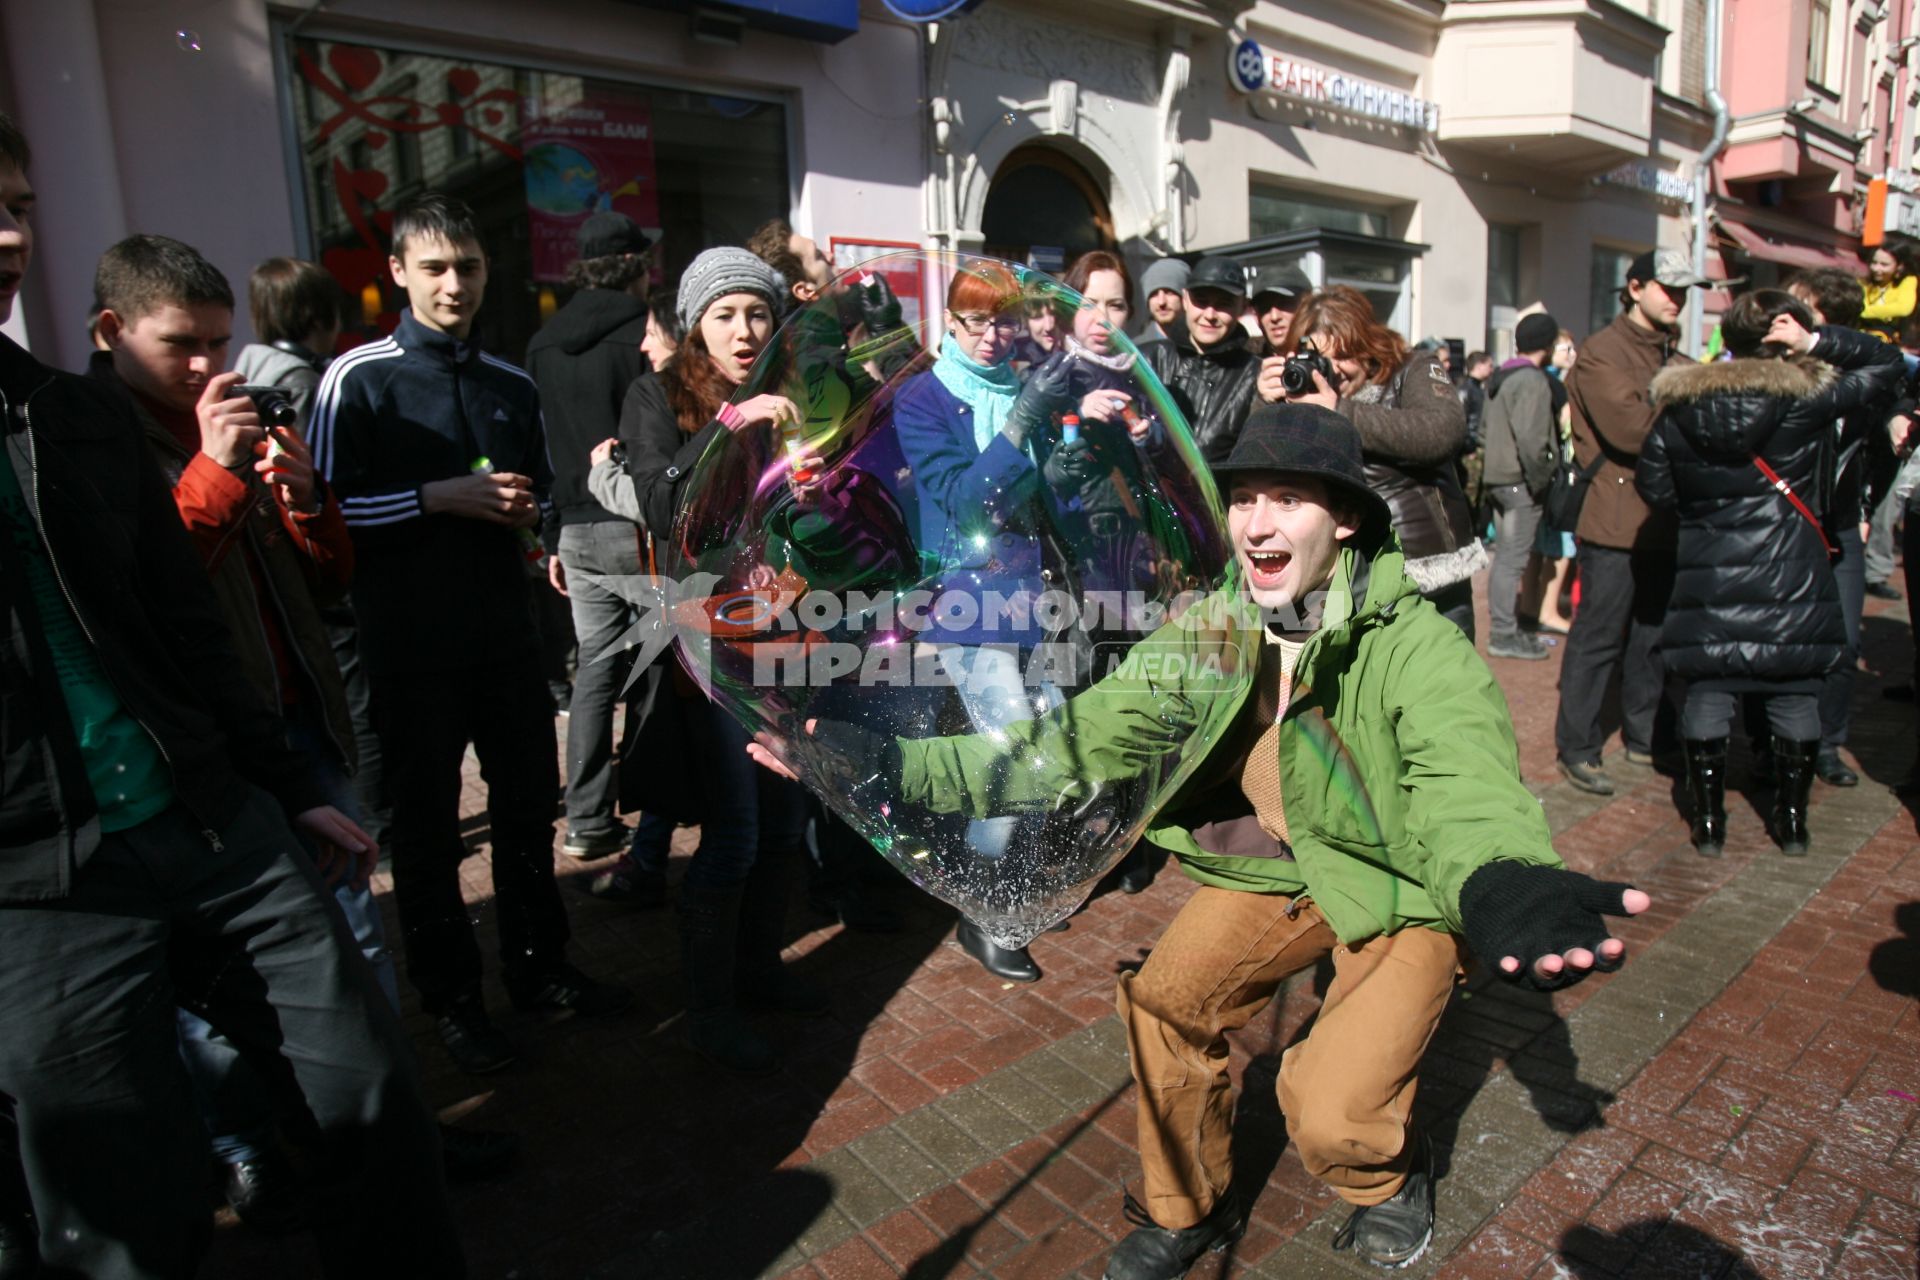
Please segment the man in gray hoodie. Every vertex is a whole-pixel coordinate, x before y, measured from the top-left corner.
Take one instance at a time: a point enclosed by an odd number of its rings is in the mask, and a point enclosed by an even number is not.
[[[1496,542],[1489,584],[1490,656],[1501,658],[1539,660],[1549,655],[1539,637],[1522,632],[1517,625],[1516,608],[1520,583],[1534,544],[1544,499],[1559,452],[1551,382],[1543,367],[1556,341],[1560,326],[1551,315],[1537,313],[1521,318],[1515,330],[1516,355],[1489,379],[1484,419],[1485,466],[1482,480],[1495,512]]]

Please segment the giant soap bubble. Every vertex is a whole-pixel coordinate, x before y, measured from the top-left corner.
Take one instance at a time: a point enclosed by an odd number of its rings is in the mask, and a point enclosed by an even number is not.
[[[800,420],[721,433],[691,469],[665,550],[674,638],[683,663],[708,694],[772,747],[816,794],[916,884],[958,908],[1003,946],[1021,946],[1075,909],[1196,771],[1249,685],[1250,630],[1231,607],[1240,589],[1218,496],[1181,414],[1129,339],[1065,286],[1039,273],[987,258],[907,252],[850,271],[780,328],[736,398],[778,393],[798,406]],[[1027,316],[1051,308],[1065,342],[1054,358],[1025,342]],[[928,314],[915,325],[884,280],[919,281]]]

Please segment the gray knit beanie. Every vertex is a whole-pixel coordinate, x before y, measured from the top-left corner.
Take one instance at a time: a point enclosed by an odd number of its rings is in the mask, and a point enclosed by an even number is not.
[[[1141,279],[1141,296],[1148,299],[1157,291],[1164,289],[1181,292],[1185,289],[1190,272],[1189,264],[1177,258],[1163,258],[1155,261],[1146,268]]]
[[[742,292],[752,293],[764,297],[777,314],[780,310],[782,296],[786,291],[777,272],[744,248],[727,246],[709,249],[698,255],[686,269],[680,280],[676,310],[683,329],[691,333],[707,308],[717,299],[728,294]]]

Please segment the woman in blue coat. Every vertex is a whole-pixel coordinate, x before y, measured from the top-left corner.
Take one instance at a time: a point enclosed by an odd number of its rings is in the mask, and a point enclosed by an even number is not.
[[[894,403],[893,426],[919,492],[919,548],[938,562],[933,605],[915,641],[935,647],[974,731],[991,732],[1058,706],[1063,695],[1047,681],[1028,682],[1028,665],[1048,636],[1046,592],[1065,585],[1066,559],[1054,534],[1061,511],[1042,473],[1055,440],[1054,411],[1070,408],[1073,361],[1058,353],[1029,372],[1025,386],[1009,361],[1026,322],[1026,296],[1016,275],[1001,263],[981,260],[960,269],[948,291],[943,342],[933,366],[905,384]],[[963,919],[958,939],[989,971],[1014,981],[1036,981],[1041,973],[1024,950],[1005,950]],[[1004,856],[1021,820],[1003,817],[970,821],[965,840],[972,855],[991,860]]]

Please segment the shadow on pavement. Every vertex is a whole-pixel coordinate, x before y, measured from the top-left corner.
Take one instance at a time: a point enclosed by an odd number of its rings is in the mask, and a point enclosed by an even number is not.
[[[1906,902],[1895,909],[1895,923],[1903,935],[1880,942],[1869,955],[1868,968],[1876,983],[1884,990],[1894,994],[1909,996],[1920,995],[1920,902]]]
[[[1712,1277],[1716,1280],[1764,1280],[1764,1273],[1755,1269],[1739,1250],[1694,1227],[1665,1218],[1651,1218],[1630,1223],[1614,1233],[1584,1224],[1569,1229],[1559,1240],[1559,1263],[1578,1280],[1676,1280],[1680,1277]]]
[[[904,1280],[940,1280],[959,1271],[972,1272],[973,1268],[966,1261],[966,1256],[981,1228],[993,1220],[1024,1190],[1030,1185],[1045,1166],[1044,1161],[1024,1173],[975,1219],[943,1240],[936,1248],[916,1259],[904,1274]],[[1058,1145],[1063,1151],[1095,1125],[1100,1116],[1113,1106],[1126,1088],[1108,1094],[1066,1132]]]
[[[1533,1108],[1550,1130],[1571,1135],[1604,1126],[1603,1109],[1615,1100],[1612,1092],[1580,1080],[1580,1066],[1566,1023],[1555,1010],[1550,995],[1478,973],[1458,992],[1421,1064],[1421,1091],[1415,1107],[1422,1127],[1433,1144],[1436,1178],[1449,1173],[1463,1112],[1502,1062],[1526,1092]]]

